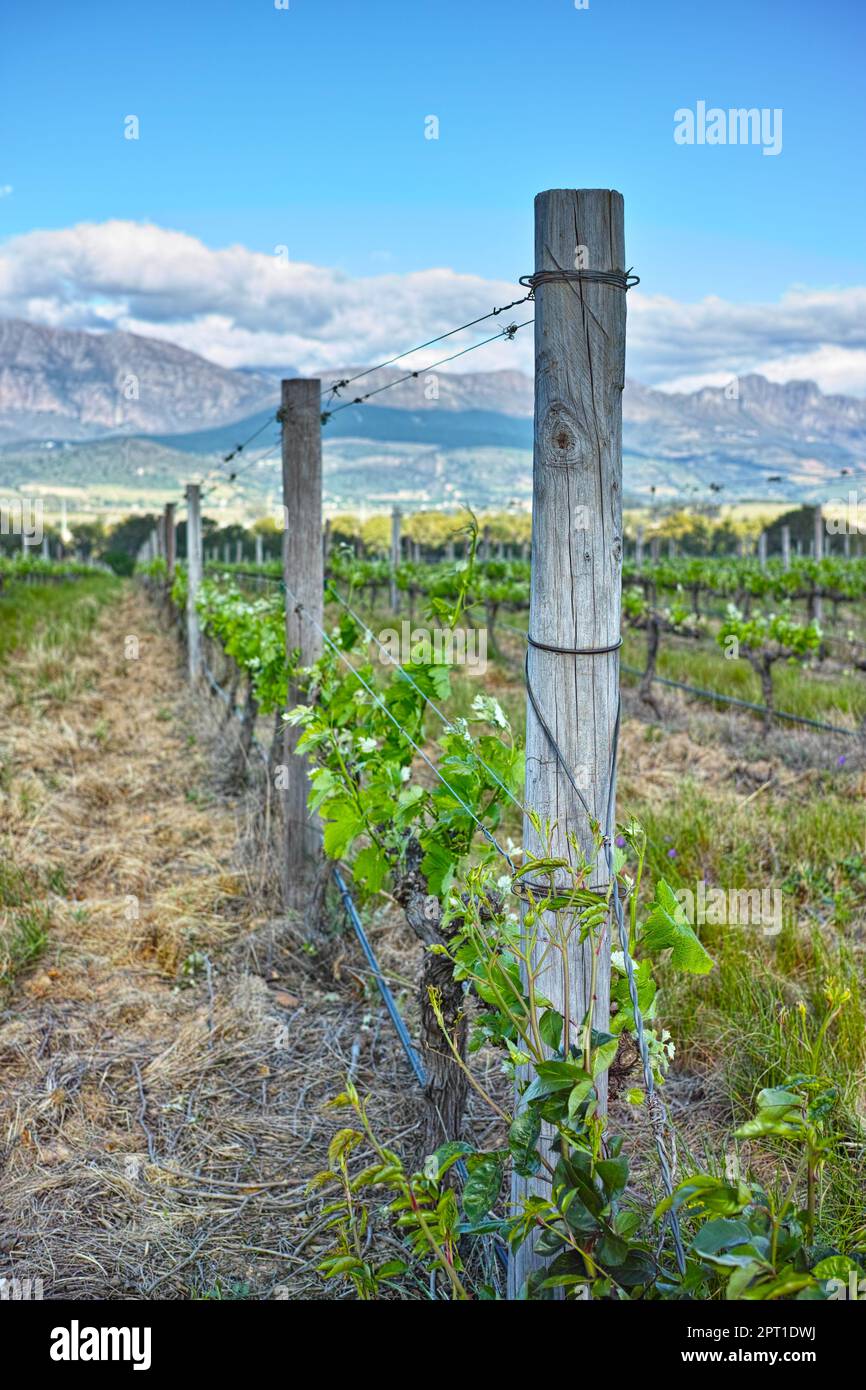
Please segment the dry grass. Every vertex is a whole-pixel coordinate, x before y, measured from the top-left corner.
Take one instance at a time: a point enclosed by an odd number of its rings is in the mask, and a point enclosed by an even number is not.
[[[45,877],[47,866],[68,889],[46,895],[51,925],[41,962],[19,981],[0,1018],[0,1059],[6,1084],[0,1110],[0,1272],[43,1280],[48,1298],[333,1297],[314,1271],[323,1250],[319,1199],[307,1197],[306,1182],[321,1166],[334,1121],[322,1107],[352,1072],[359,1087],[376,1093],[373,1116],[392,1142],[408,1145],[420,1117],[418,1095],[356,951],[342,938],[317,961],[301,950],[296,936],[270,911],[255,855],[238,853],[250,834],[252,797],[223,798],[214,769],[215,745],[222,761],[232,735],[203,695],[187,697],[176,643],[142,597],[130,593],[106,612],[90,638],[65,665],[63,699],[45,689],[45,652],[32,652],[16,664],[15,688],[0,687],[7,772],[0,807],[4,851],[21,871]],[[385,970],[415,974],[405,947],[382,950]],[[139,636],[140,659],[124,659],[124,636]]]

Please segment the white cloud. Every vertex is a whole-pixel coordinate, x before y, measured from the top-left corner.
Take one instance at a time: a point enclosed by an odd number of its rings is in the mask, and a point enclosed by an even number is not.
[[[0,185],[0,198],[10,196],[13,192],[13,186],[8,184],[4,185]]]
[[[356,278],[326,267],[283,260],[276,247],[273,255],[235,246],[214,250],[190,235],[145,224],[116,221],[20,235],[0,246],[0,313],[58,327],[125,330],[166,339],[227,366],[292,365],[309,374],[379,360],[521,296],[518,286],[441,268]],[[713,296],[691,304],[634,291],[629,294],[628,375],[638,380],[670,390],[728,381],[734,376],[757,370],[777,381],[810,375],[826,390],[866,395],[866,288],[818,291],[797,286],[773,304],[735,304]],[[525,328],[512,343],[498,342],[455,362],[453,370],[491,370],[501,367],[532,368],[532,333]],[[421,366],[497,331],[508,321],[532,317],[532,305],[526,305],[422,354],[409,365]]]

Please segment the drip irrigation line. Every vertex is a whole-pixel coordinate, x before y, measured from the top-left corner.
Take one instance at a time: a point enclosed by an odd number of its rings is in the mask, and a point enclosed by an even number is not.
[[[762,714],[769,714],[778,719],[801,724],[820,730],[850,737],[858,736],[855,731],[784,711],[772,710],[762,704],[727,695],[661,676],[655,675],[653,681],[675,688],[704,699],[732,705]],[[640,678],[645,673],[639,668],[621,663],[620,671]],[[526,638],[526,631],[508,623],[500,623],[499,627]]]
[[[820,730],[852,737],[856,737],[856,731],[844,728],[787,712],[770,709],[765,705],[730,696],[657,675],[653,677],[653,681],[678,689],[708,700],[729,704],[763,714],[769,714],[776,718],[805,725]],[[623,664],[620,670],[639,677],[645,674],[640,669]]]
[[[338,867],[333,868],[333,876],[348,917],[375,979],[384,1003],[404,1051],[420,1087],[426,1088],[427,1076],[392,993],[381,972],[377,959],[368,939],[353,900]]]
[[[427,1077],[418,1050],[412,1040],[393,994],[381,969],[354,902],[337,863],[332,868],[332,875],[348,919],[370,968],[405,1055],[422,1091],[427,1089]],[[202,658],[202,666],[212,690],[219,695],[240,721],[242,716],[236,705],[232,708],[229,694],[215,678],[206,660]],[[508,1268],[508,1252],[501,1238],[493,1236],[494,1250],[504,1268]],[[468,1171],[464,1159],[459,1159],[454,1166],[465,1186],[468,1176]],[[253,735],[251,743],[256,747],[267,769],[268,756],[260,741]]]

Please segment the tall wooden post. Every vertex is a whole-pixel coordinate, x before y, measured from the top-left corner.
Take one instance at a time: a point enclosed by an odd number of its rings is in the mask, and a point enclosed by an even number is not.
[[[262,566],[264,557],[263,544],[263,537],[261,532],[256,532],[255,537],[255,562],[257,566]]]
[[[814,534],[813,551],[815,560],[821,562],[824,552],[824,520],[822,508],[819,503],[814,510]],[[823,603],[822,598],[819,594],[815,594],[812,607],[812,616],[819,624],[823,618]]]
[[[642,569],[644,557],[644,526],[638,526],[636,534],[635,557],[635,563],[638,570]]]
[[[782,561],[784,570],[789,571],[791,563],[791,533],[789,524],[784,524],[781,528]]]
[[[239,565],[243,562],[243,539],[237,538],[235,544],[235,563]]]
[[[196,599],[202,576],[202,539],[200,485],[188,484],[186,488],[187,517],[187,636],[189,677],[193,683],[197,680],[201,668],[201,638],[196,603]]]
[[[390,563],[389,596],[390,608],[393,613],[398,613],[399,595],[396,580],[396,572],[401,562],[401,511],[394,507],[391,518]]]
[[[766,531],[762,531],[758,538],[758,554],[759,564],[762,569],[766,568],[767,564],[767,536]]]
[[[551,273],[573,272],[577,245],[589,278],[551,280],[537,285],[535,296],[535,415],[531,575],[529,633],[540,646],[529,645],[528,679],[541,714],[555,736],[565,765],[561,764],[529,700],[527,705],[525,807],[554,823],[551,846],[544,845],[528,819],[523,824],[523,844],[530,852],[575,861],[570,839],[574,835],[582,853],[595,855],[587,813],[571,786],[565,766],[575,778],[594,818],[605,824],[619,687],[619,652],[598,650],[619,642],[622,553],[622,391],[624,384],[626,299],[624,287],[590,279],[592,272],[625,271],[623,197],[612,189],[548,190],[535,199],[535,271]],[[566,1017],[581,1025],[589,1003],[593,948],[574,931],[569,942],[568,994],[558,954],[550,949],[536,987]],[[593,1018],[594,1027],[605,1030],[609,1019],[609,932],[599,951]],[[509,1274],[509,1295],[516,1298],[529,1272],[543,1264],[529,1238],[513,1258]],[[515,1204],[533,1191],[551,1195],[548,1181],[515,1177],[511,1193]],[[602,854],[590,875],[593,887],[608,883],[607,864]],[[574,648],[594,650],[594,655],[568,654]],[[600,1087],[602,1105],[606,1104],[606,1087]]]
[[[166,504],[163,524],[165,544],[165,553],[168,585],[172,584],[175,576],[176,558],[176,531],[175,522],[176,506],[173,502]]]
[[[300,667],[309,667],[320,657],[322,649],[323,597],[321,405],[320,380],[296,378],[281,382],[282,469],[285,528],[283,539],[283,560],[286,589],[286,651],[300,650]],[[303,730],[286,723],[284,730],[285,794],[284,798],[285,866],[284,890],[286,907],[299,912],[307,905],[320,849],[316,818],[309,816],[306,803],[310,788],[307,759],[294,753]],[[295,683],[288,690],[288,709],[303,701],[303,692]]]
[[[654,566],[658,563],[660,556],[660,537],[657,535],[652,535],[650,543],[650,549],[651,561]]]

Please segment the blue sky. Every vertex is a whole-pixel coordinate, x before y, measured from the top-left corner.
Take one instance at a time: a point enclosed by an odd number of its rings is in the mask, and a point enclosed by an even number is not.
[[[271,0],[213,0],[203,5],[151,0],[140,6],[102,3],[45,7],[5,0],[0,47],[0,189],[0,243],[35,232],[117,220],[181,232],[214,251],[237,244],[266,257],[285,244],[292,259],[362,279],[442,268],[498,284],[531,269],[533,194],[549,186],[613,186],[625,195],[628,258],[642,277],[641,293],[691,304],[714,295],[739,306],[770,304],[796,285],[833,292],[864,284],[864,171],[866,8],[856,0],[734,0],[713,7],[683,0],[591,0],[583,11],[570,0],[296,0],[278,11]],[[783,109],[783,147],[776,158],[753,146],[677,146],[673,139],[674,111],[703,99],[710,105]],[[121,277],[90,289],[95,302],[125,292]],[[123,139],[123,119],[133,113],[140,119],[140,140]],[[424,118],[439,117],[440,139],[424,140]],[[184,339],[169,313],[166,335]],[[29,286],[26,308],[46,297]]]

